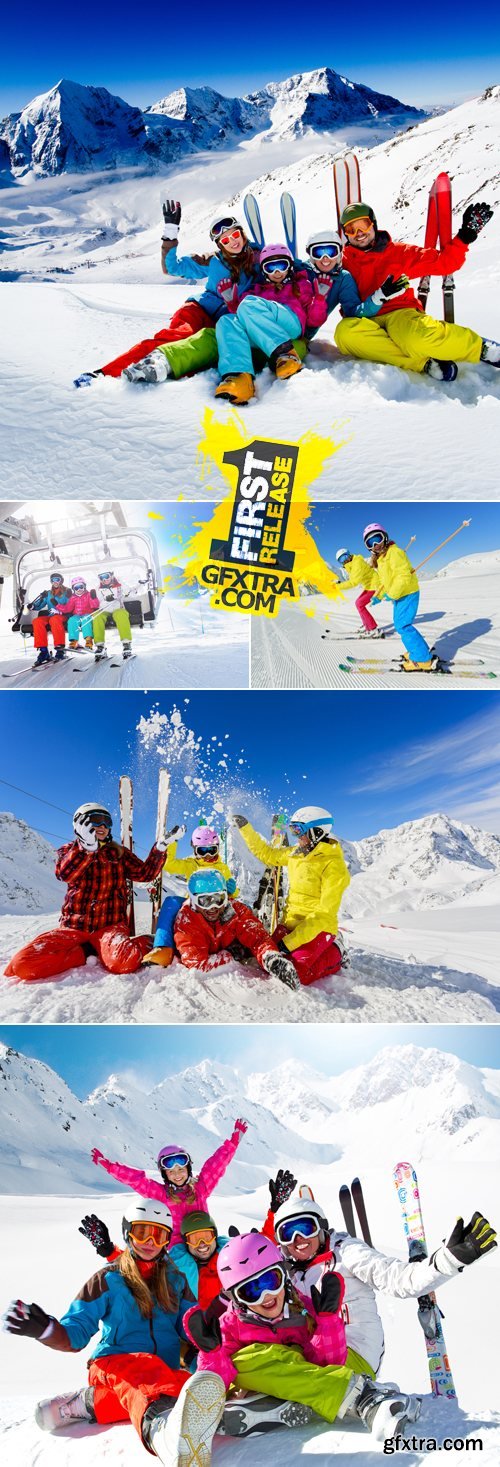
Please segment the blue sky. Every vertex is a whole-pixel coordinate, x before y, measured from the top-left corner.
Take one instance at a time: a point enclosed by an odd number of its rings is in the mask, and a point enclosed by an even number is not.
[[[47,834],[53,845],[71,837],[71,814],[78,803],[99,798],[117,815],[118,773],[129,772],[134,778],[136,849],[144,854],[154,839],[156,771],[164,762],[172,773],[171,823],[197,823],[201,815],[211,816],[214,797],[264,824],[273,808],[291,812],[295,806],[315,802],[332,809],[337,835],[353,840],[437,810],[500,833],[500,784],[498,778],[498,751],[500,740],[500,695],[494,692],[312,692],[306,694],[253,692],[169,694],[100,692],[79,695],[39,690],[36,694],[13,692],[0,698],[0,737],[10,756],[1,769],[0,804]],[[180,745],[170,718],[176,703],[184,725],[201,741],[200,756],[174,754]],[[138,721],[153,712],[168,717],[147,750],[137,734]],[[199,796],[184,781],[202,778],[207,792]]]
[[[105,7],[93,0],[80,7],[53,0],[43,7],[28,0],[28,6],[6,8],[2,22],[3,64],[0,79],[2,112],[21,107],[36,94],[49,89],[62,77],[102,86],[141,106],[149,104],[181,84],[199,85],[207,82],[226,93],[242,93],[295,72],[328,65],[342,73],[415,104],[460,100],[497,81],[500,50],[498,7],[490,0],[483,0],[478,17],[464,0],[450,0],[426,13],[403,12],[395,0],[389,0],[382,13],[364,0],[358,0],[354,25],[350,11],[338,5],[313,9],[310,15],[297,0],[287,0],[286,7],[252,9],[242,4],[223,8],[192,0],[189,6],[170,4],[138,8],[131,0],[107,0]]]
[[[69,1044],[67,1026],[1,1026],[0,1041],[47,1064],[61,1075],[81,1100],[113,1073],[132,1076],[141,1087],[148,1090],[168,1076],[207,1059],[231,1065],[245,1074],[275,1067],[293,1057],[330,1076],[366,1063],[384,1047],[409,1044],[446,1051],[482,1068],[500,1069],[500,1029],[496,1026],[370,1025],[333,1027],[309,1024],[305,1038],[302,1026],[187,1026],[107,1026],[101,1029],[90,1026],[71,1026]]]

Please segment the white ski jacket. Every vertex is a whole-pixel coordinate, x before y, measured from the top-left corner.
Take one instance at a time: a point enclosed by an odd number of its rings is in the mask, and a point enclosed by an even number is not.
[[[442,1244],[430,1258],[412,1263],[384,1255],[360,1240],[351,1238],[347,1233],[331,1232],[327,1249],[308,1264],[301,1264],[286,1257],[287,1268],[297,1293],[310,1300],[312,1286],[320,1287],[324,1274],[336,1270],[345,1279],[345,1292],[342,1311],[344,1320],[347,1345],[366,1360],[377,1374],[384,1354],[384,1335],[374,1291],[379,1291],[398,1298],[418,1297],[437,1288],[460,1272],[460,1266],[446,1247]]]
[[[111,613],[116,610],[123,608],[125,600],[138,592],[136,586],[124,586],[120,583],[107,588],[98,586],[95,593],[99,603],[99,612]]]

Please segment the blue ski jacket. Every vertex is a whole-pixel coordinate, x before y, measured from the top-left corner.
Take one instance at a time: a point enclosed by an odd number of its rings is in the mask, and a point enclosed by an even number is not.
[[[207,277],[207,286],[198,297],[188,297],[188,300],[193,300],[213,318],[214,323],[231,309],[235,310],[239,300],[251,287],[253,280],[258,278],[258,252],[256,255],[255,270],[252,274],[242,273],[238,281],[231,281],[227,263],[218,252],[213,255],[208,266],[201,266],[189,256],[179,258],[175,248],[167,252],[168,272],[193,281]]]
[[[95,1359],[109,1355],[127,1353],[155,1353],[172,1369],[180,1369],[180,1344],[187,1339],[183,1326],[184,1314],[193,1305],[194,1297],[185,1278],[167,1256],[165,1266],[169,1286],[175,1301],[175,1309],[169,1314],[155,1303],[151,1317],[143,1318],[133,1295],[116,1263],[108,1264],[91,1277],[73,1301],[60,1321],[69,1339],[71,1348],[76,1351],[84,1349],[100,1327],[101,1335],[89,1358]]]

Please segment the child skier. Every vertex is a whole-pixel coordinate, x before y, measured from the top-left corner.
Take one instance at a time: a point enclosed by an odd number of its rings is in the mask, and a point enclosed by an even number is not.
[[[362,621],[363,629],[359,633],[359,637],[374,638],[384,638],[384,633],[379,628],[368,607],[375,593],[377,578],[375,570],[361,555],[354,555],[348,548],[340,548],[336,554],[336,560],[345,570],[345,580],[341,583],[344,589],[361,586],[362,590],[355,602],[356,608]]]
[[[185,1149],[177,1145],[167,1145],[161,1148],[157,1158],[157,1165],[162,1177],[162,1184],[153,1180],[143,1171],[110,1161],[96,1148],[91,1153],[94,1164],[102,1166],[105,1171],[129,1187],[134,1187],[142,1196],[169,1203],[173,1220],[172,1245],[182,1242],[181,1223],[186,1213],[195,1209],[206,1211],[208,1199],[224,1175],[247,1129],[247,1123],[239,1117],[235,1123],[231,1137],[223,1142],[204,1163],[198,1175],[193,1175],[191,1157]]]
[[[332,815],[322,807],[309,806],[295,811],[289,822],[289,828],[297,838],[297,846],[274,846],[265,841],[253,828],[245,816],[239,815],[233,817],[247,846],[267,866],[287,867],[289,887],[282,923],[273,935],[291,956],[301,982],[306,985],[339,971],[344,958],[342,940],[337,936],[339,906],[343,893],[349,884],[350,877],[339,842],[331,836]]]
[[[34,665],[38,669],[50,660],[50,654],[48,648],[48,629],[53,635],[56,662],[62,660],[65,655],[66,623],[66,614],[68,603],[71,598],[71,589],[64,584],[63,576],[59,573],[51,573],[50,578],[50,589],[40,593],[32,603],[28,604],[28,608],[34,612],[32,623],[35,649],[39,652]]]
[[[233,899],[230,903],[224,878],[219,871],[196,871],[188,880],[188,900],[182,906],[174,924],[174,941],[180,960],[186,968],[209,972],[234,961],[233,944],[238,944],[238,958],[242,947],[253,955],[266,973],[279,979],[294,990],[300,986],[293,962],[281,953],[259,920],[246,904]]]
[[[118,630],[122,644],[122,653],[124,661],[132,655],[132,635],[129,614],[124,604],[125,597],[130,595],[133,588],[124,589],[110,568],[99,573],[97,593],[98,611],[93,617],[93,632],[95,644],[95,661],[101,661],[105,654],[106,617],[111,616]]]
[[[88,590],[84,579],[80,576],[74,576],[71,583],[71,596],[66,608],[68,619],[67,629],[70,649],[77,650],[79,646],[79,635],[81,630],[86,650],[91,650],[93,646],[93,626],[91,613],[99,609],[99,601],[94,590]]]
[[[68,889],[63,905],[58,929],[41,934],[13,957],[5,970],[5,975],[28,981],[47,979],[62,975],[71,968],[84,966],[90,953],[97,953],[106,970],[120,974],[137,971],[151,940],[148,936],[130,937],[127,919],[130,882],[151,883],[159,874],[165,861],[166,837],[158,841],[144,861],[112,839],[112,816],[106,808],[91,802],[78,807],[73,818],[74,840],[58,850],[55,871],[57,878],[67,883]]]
[[[379,310],[376,319],[347,319],[340,322],[335,331],[335,342],[342,353],[366,360],[391,364],[410,371],[427,373],[439,381],[453,381],[457,375],[457,362],[486,362],[495,367],[500,367],[500,344],[483,338],[470,328],[435,320],[425,313],[408,281],[427,275],[444,276],[461,268],[466,260],[468,248],[492,217],[493,211],[487,203],[470,204],[466,209],[457,235],[441,250],[394,242],[386,231],[379,230],[372,206],[361,202],[346,206],[341,217],[341,224],[347,240],[343,258],[344,264],[353,276],[363,300],[379,301]],[[393,293],[396,276],[408,278],[406,287]]]
[[[393,623],[407,651],[401,666],[405,672],[435,672],[439,665],[439,657],[433,656],[426,641],[413,624],[418,610],[420,592],[418,579],[405,551],[390,540],[388,533],[381,525],[375,523],[367,526],[363,534],[364,543],[371,555],[371,564],[375,573],[375,593],[378,598],[385,596],[393,602]]]
[[[252,349],[258,349],[268,360],[271,369],[279,379],[285,379],[301,370],[302,362],[296,345],[307,331],[319,328],[327,318],[328,310],[325,296],[321,292],[319,280],[312,280],[308,271],[295,263],[288,247],[279,243],[264,247],[260,254],[261,279],[253,282],[234,314],[222,316],[216,325],[221,381],[214,394],[236,404],[246,404],[255,394]]]
[[[185,826],[174,827],[170,834],[164,871],[167,875],[180,877],[188,879],[194,872],[208,867],[221,873],[224,878],[228,895],[237,895],[237,888],[229,867],[220,855],[220,838],[217,832],[202,821],[194,830],[191,837],[193,856],[183,858],[177,857],[177,844],[185,833]],[[174,940],[173,935],[174,921],[183,903],[184,898],[171,894],[166,896],[161,906],[152,950],[144,957],[144,963],[169,967],[174,955]]]
[[[224,1408],[225,1384],[213,1373],[204,1379],[180,1368],[180,1346],[185,1337],[184,1320],[193,1299],[185,1279],[167,1254],[173,1220],[167,1205],[138,1196],[127,1205],[123,1223],[125,1248],[115,1263],[107,1264],[88,1281],[59,1320],[34,1303],[14,1299],[7,1312],[5,1326],[10,1334],[34,1338],[53,1350],[76,1352],[85,1349],[100,1328],[100,1336],[90,1355],[88,1388],[38,1403],[35,1421],[45,1431],[81,1422],[104,1425],[130,1420],[145,1448],[167,1467],[197,1467],[210,1461],[210,1444]]]

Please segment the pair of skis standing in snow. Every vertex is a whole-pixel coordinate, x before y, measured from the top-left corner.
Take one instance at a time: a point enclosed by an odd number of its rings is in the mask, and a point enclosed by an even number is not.
[[[455,1396],[434,1290],[496,1247],[496,1233],[478,1210],[466,1226],[460,1217],[447,1240],[428,1259],[416,1174],[408,1163],[399,1163],[394,1174],[409,1253],[407,1264],[373,1249],[360,1182],[351,1187],[365,1240],[356,1239],[350,1189],[339,1191],[347,1231],[330,1228],[324,1208],[285,1170],[269,1181],[271,1204],[263,1229],[241,1235],[232,1227],[223,1239],[208,1209],[209,1195],[223,1176],[246,1131],[247,1123],[239,1118],[232,1133],[194,1176],[190,1154],[177,1144],[161,1147],[157,1161],[161,1182],[93,1151],[92,1160],[125,1185],[137,1187],[136,1195],[125,1205],[122,1251],[113,1246],[106,1224],[93,1214],[83,1219],[80,1229],[107,1263],[88,1281],[59,1321],[37,1304],[14,1299],[4,1316],[5,1328],[14,1335],[32,1337],[54,1350],[77,1351],[87,1347],[100,1326],[101,1334],[89,1361],[89,1387],[38,1403],[35,1420],[42,1429],[53,1430],[80,1422],[106,1424],[130,1419],[145,1447],[167,1467],[209,1467],[214,1432],[235,1435],[334,1421],[363,1424],[379,1440],[392,1439],[420,1417],[422,1399],[376,1381],[385,1347],[375,1293],[418,1298],[418,1317],[425,1333],[432,1394]]]
[[[107,619],[110,615],[117,628],[121,640],[124,660],[132,656],[132,635],[129,614],[124,604],[126,595],[130,595],[131,588],[125,591],[112,569],[106,569],[98,573],[98,587],[89,589],[81,574],[73,576],[70,586],[65,586],[62,573],[54,572],[50,575],[50,588],[41,592],[27,608],[34,613],[32,622],[34,645],[38,655],[33,666],[37,669],[49,664],[52,660],[48,646],[49,631],[54,643],[54,662],[65,659],[66,652],[93,651],[95,660],[100,661],[105,655],[105,640]],[[83,638],[83,650],[79,644],[80,633]],[[68,638],[68,647],[66,650],[66,634]]]
[[[464,265],[469,247],[492,216],[488,203],[469,204],[457,234],[451,238],[451,210],[448,196],[439,190],[432,192],[425,248],[393,242],[387,232],[379,229],[373,208],[361,201],[357,160],[351,155],[334,166],[339,223],[338,232],[326,227],[308,238],[305,262],[297,259],[295,213],[291,196],[283,195],[282,208],[287,244],[265,245],[257,203],[250,195],[245,204],[253,239],[234,215],[221,213],[213,220],[209,234],[217,252],[210,257],[190,256],[179,259],[177,252],[181,207],[173,199],[165,202],[162,265],[165,273],[208,282],[198,298],[188,300],[173,316],[168,326],[95,372],[76,378],[76,386],[88,385],[96,375],[125,376],[131,381],[161,382],[218,365],[221,379],[215,395],[242,405],[255,395],[255,371],[267,361],[277,378],[288,378],[301,370],[308,343],[338,305],[343,316],[334,334],[341,354],[426,373],[440,381],[454,381],[458,362],[500,364],[500,346],[453,322],[449,308],[445,322],[437,322],[424,311],[430,275],[445,277],[445,301],[449,303],[451,273]],[[422,277],[418,299],[409,280]]]

